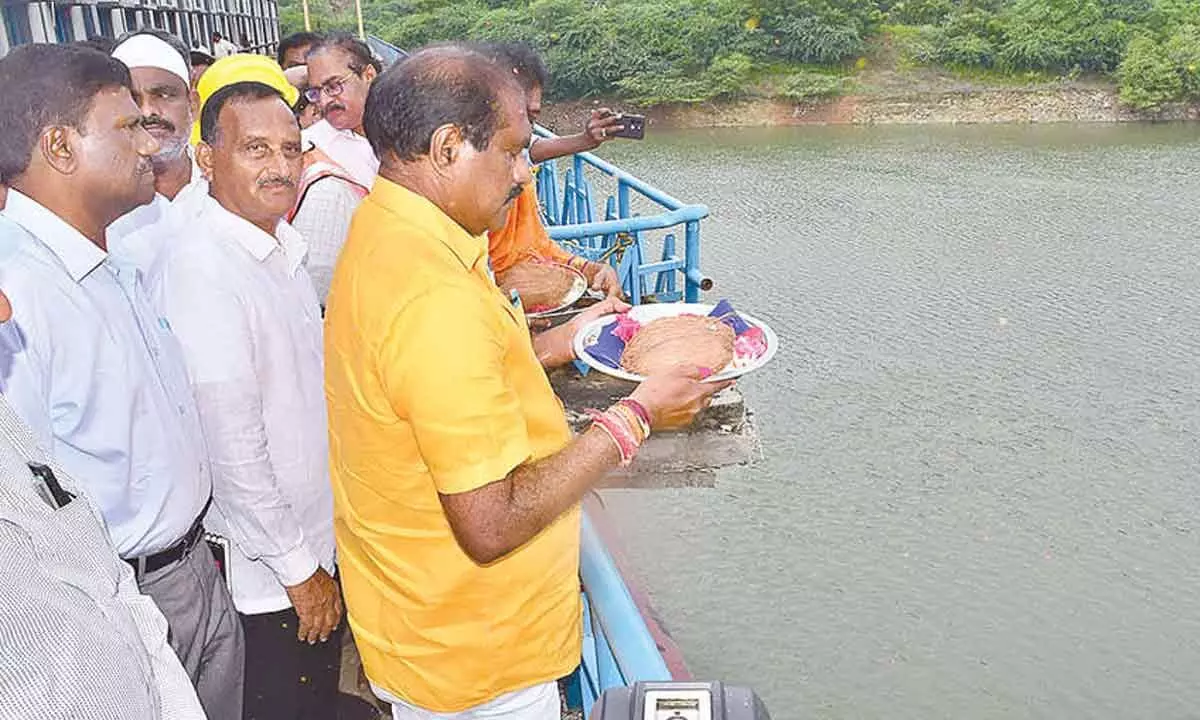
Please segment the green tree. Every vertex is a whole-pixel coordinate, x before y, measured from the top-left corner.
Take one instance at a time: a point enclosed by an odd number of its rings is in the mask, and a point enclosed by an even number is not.
[[[1143,34],[1132,40],[1118,71],[1120,82],[1120,98],[1123,103],[1140,110],[1151,111],[1159,110],[1164,104],[1179,98],[1183,91],[1183,82],[1165,48],[1152,37]]]

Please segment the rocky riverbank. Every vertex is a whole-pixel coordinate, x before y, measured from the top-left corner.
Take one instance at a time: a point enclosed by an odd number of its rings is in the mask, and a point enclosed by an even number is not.
[[[1190,121],[1200,119],[1200,105],[1178,105],[1153,115],[1136,112],[1120,103],[1115,88],[1068,84],[1062,87],[1000,88],[905,89],[899,92],[877,92],[853,94],[821,101],[799,103],[768,99],[633,108],[618,100],[593,100],[548,104],[542,121],[549,127],[563,133],[579,127],[593,107],[606,106],[646,114],[650,127],[685,128],[827,124],[965,124],[1008,123]]]

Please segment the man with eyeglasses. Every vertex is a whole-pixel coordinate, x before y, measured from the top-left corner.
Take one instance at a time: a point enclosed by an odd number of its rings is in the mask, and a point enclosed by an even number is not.
[[[368,89],[382,68],[366,44],[354,37],[346,34],[331,34],[313,45],[307,54],[308,86],[305,92],[306,98],[320,108],[323,120],[306,130],[304,140],[313,144],[351,175],[356,182],[369,188],[373,183],[380,164],[363,132],[363,119]]]
[[[306,55],[307,75],[304,99],[318,109],[323,118],[304,130],[304,169],[299,183],[298,200],[288,220],[308,241],[310,250],[305,263],[323,307],[336,261],[347,236],[354,212],[373,184],[379,163],[362,129],[367,93],[380,68],[366,44],[346,34],[334,34],[317,40]]]

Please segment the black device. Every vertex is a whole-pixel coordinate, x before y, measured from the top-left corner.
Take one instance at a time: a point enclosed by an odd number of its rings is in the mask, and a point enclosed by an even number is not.
[[[645,115],[635,114],[621,113],[617,115],[620,119],[622,129],[613,132],[611,136],[623,138],[639,140],[644,139],[645,131]]]
[[[43,464],[32,462],[26,464],[33,475],[43,483],[44,489],[49,495],[47,499],[51,501],[54,507],[61,509],[75,499],[75,495],[62,488],[52,469]]]
[[[669,682],[638,682],[626,687],[611,688],[601,696],[592,710],[589,720],[771,720],[760,698],[749,688],[725,685],[720,682],[673,681]]]

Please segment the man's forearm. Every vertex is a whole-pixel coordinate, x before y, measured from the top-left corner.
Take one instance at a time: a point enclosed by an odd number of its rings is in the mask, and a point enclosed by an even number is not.
[[[482,564],[494,562],[523,545],[581,500],[590,489],[620,462],[620,454],[612,440],[603,430],[592,427],[558,453],[539,461],[523,464],[511,472],[507,478],[469,493],[443,497],[443,504],[451,518],[452,528],[471,527],[470,532],[457,532],[459,542],[473,559]]]
[[[573,135],[545,138],[540,137],[530,146],[529,151],[530,160],[534,164],[561,157],[595,149],[598,145],[588,133],[584,132]]]

